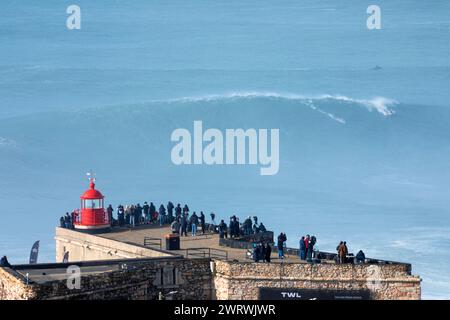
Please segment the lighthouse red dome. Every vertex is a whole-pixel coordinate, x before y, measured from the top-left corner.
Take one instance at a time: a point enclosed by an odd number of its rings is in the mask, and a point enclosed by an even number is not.
[[[104,197],[102,193],[95,189],[94,179],[90,173],[90,188],[81,195],[81,209],[76,211],[76,218],[74,224],[75,229],[84,232],[105,232],[109,230],[111,226],[111,217],[109,216],[104,208]]]
[[[104,199],[104,197],[101,192],[95,189],[95,183],[91,181],[89,190],[85,191],[81,197],[81,199]]]

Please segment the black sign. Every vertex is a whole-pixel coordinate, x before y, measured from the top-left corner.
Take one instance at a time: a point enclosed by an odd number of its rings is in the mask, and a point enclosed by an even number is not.
[[[371,295],[369,290],[338,290],[316,289],[304,289],[282,288],[259,288],[259,299],[262,300],[371,300]]]

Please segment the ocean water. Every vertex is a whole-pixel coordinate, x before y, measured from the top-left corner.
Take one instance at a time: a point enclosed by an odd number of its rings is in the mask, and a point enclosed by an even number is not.
[[[82,30],[68,31],[65,25],[67,8],[73,1],[50,0],[43,3],[12,1],[0,5],[0,255],[6,254],[12,263],[25,263],[34,240],[41,240],[40,261],[54,261],[54,229],[61,215],[79,206],[79,197],[87,186],[86,172],[92,168],[97,174],[97,185],[110,204],[151,201],[158,204],[170,201],[188,203],[193,210],[214,211],[220,217],[257,215],[270,230],[287,232],[289,246],[297,246],[298,237],[307,233],[317,235],[319,250],[332,251],[340,240],[346,240],[352,252],[363,249],[367,256],[412,263],[413,273],[422,276],[423,299],[450,298],[450,130],[450,62],[450,3],[446,1],[377,1],[382,13],[382,29],[369,31],[366,27],[368,1],[188,1],[75,1],[82,9]],[[202,120],[204,128],[280,128],[280,170],[275,176],[259,176],[259,166],[174,166],[170,160],[170,133],[177,128],[192,129],[194,120]]]

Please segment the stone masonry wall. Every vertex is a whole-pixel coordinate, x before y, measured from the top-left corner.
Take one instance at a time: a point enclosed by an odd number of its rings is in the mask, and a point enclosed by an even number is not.
[[[212,299],[212,276],[209,259],[195,259],[189,260],[181,258],[173,259],[149,259],[145,261],[134,262],[131,260],[119,262],[126,263],[127,269],[85,275],[81,274],[80,289],[69,289],[67,285],[67,279],[54,280],[41,283],[33,283],[31,280],[29,286],[18,278],[10,274],[11,269],[0,268],[0,298],[24,300],[31,299],[49,299],[53,300],[64,299],[89,300],[108,299],[143,300],[157,299],[160,291],[164,296],[171,292],[176,292],[172,297],[173,299],[204,300]]]
[[[57,227],[55,239],[56,241],[56,262],[62,262],[65,252],[69,250],[69,261],[79,261],[100,260],[117,259],[151,257],[162,257],[171,256],[171,254],[166,252],[125,243],[68,229],[61,228]]]
[[[31,286],[27,286],[18,274],[8,268],[0,268],[0,300],[24,300],[33,299],[35,296],[34,288]]]
[[[403,264],[384,264],[376,265],[362,264],[358,265],[348,264],[316,264],[296,263],[270,264],[246,262],[215,261],[214,282],[216,299],[259,299],[259,288],[263,287],[276,288],[288,288],[332,290],[369,290],[373,299],[404,299],[411,300],[420,299],[421,294],[419,277],[410,275],[410,266]]]

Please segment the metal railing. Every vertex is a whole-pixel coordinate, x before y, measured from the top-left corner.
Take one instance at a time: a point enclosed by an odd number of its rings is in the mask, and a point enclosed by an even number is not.
[[[147,247],[158,247],[161,251],[162,249],[162,239],[160,238],[148,237],[144,237],[144,246]]]
[[[185,249],[185,258],[209,258],[221,260],[228,260],[228,252],[225,250],[216,249],[212,248],[188,248],[190,249]]]

